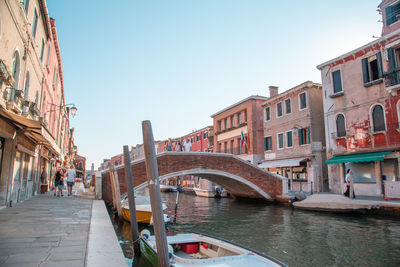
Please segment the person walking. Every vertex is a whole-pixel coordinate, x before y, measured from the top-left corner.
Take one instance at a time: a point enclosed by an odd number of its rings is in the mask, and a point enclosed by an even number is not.
[[[191,143],[189,139],[188,138],[184,144],[185,153],[186,152],[190,152],[192,144]]]
[[[172,142],[171,138],[169,138],[166,146],[166,151],[172,151]]]
[[[67,178],[68,196],[72,195],[72,188],[74,184],[76,176],[76,172],[73,166],[74,165],[70,165],[70,166],[66,173]]]
[[[350,169],[348,169],[345,177],[346,189],[344,195],[351,198],[355,198],[354,190],[353,185],[353,177],[352,170]],[[351,193],[352,191],[352,195]]]
[[[61,196],[63,196],[63,178],[64,174],[61,168],[62,167],[59,167],[56,172],[55,175],[55,182],[54,180],[55,187],[54,196],[56,196],[56,191],[59,198],[61,191]],[[62,184],[61,189],[59,186],[60,182]]]

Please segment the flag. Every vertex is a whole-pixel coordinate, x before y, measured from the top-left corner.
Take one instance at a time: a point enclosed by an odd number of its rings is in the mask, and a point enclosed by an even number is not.
[[[246,144],[247,147],[247,144],[243,131],[241,131],[241,147],[243,147],[243,144]]]

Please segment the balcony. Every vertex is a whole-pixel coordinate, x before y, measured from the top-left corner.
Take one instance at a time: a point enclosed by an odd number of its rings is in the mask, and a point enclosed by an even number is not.
[[[397,68],[388,72],[384,73],[384,76],[385,86],[388,91],[394,95],[396,95],[396,91],[400,89],[400,68]]]
[[[6,105],[7,109],[12,111],[18,114],[21,114],[22,110],[22,107],[25,102],[24,98],[24,94],[22,90],[17,90],[13,88],[9,88],[8,91],[7,101]]]

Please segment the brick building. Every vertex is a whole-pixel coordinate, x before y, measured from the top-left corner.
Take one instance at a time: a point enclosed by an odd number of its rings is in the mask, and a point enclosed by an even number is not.
[[[176,139],[177,141],[181,139],[186,141],[190,141],[192,143],[191,150],[191,151],[196,152],[208,152],[210,151],[209,140],[209,136],[211,129],[212,131],[212,126],[208,126],[198,130],[196,130],[189,134]]]
[[[320,84],[307,81],[280,94],[277,87],[270,86],[270,97],[262,104],[264,119],[264,158],[259,167],[267,169],[269,171],[278,173],[290,179],[290,189],[297,191],[301,190],[306,191],[322,191],[327,190],[327,177],[325,163],[325,145],[322,94],[322,88]]]
[[[258,96],[250,96],[212,115],[214,132],[213,140],[214,144],[214,152],[234,154],[243,159],[256,164],[264,159],[263,146],[263,122],[262,118],[263,114],[262,103],[268,99],[266,97]],[[242,142],[244,137],[243,145]]]
[[[331,191],[337,193],[343,193],[345,172],[348,168],[353,169],[355,194],[377,196],[382,195],[384,185],[391,183],[392,188],[400,188],[399,181],[400,166],[399,162],[400,146],[400,132],[399,128],[400,104],[400,23],[398,15],[400,8],[398,1],[385,0],[379,6],[378,11],[382,14],[383,22],[383,36],[363,46],[322,64],[317,67],[321,72],[323,91],[326,142],[328,163],[329,185]],[[396,189],[398,196],[400,196],[400,190]]]
[[[73,163],[74,164],[77,175],[77,179],[78,178],[83,180],[85,178],[86,170],[86,158],[82,156],[78,155],[76,155],[74,160]]]

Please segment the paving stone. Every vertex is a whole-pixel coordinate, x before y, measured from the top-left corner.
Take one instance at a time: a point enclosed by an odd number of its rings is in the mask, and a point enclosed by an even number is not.
[[[41,264],[40,267],[84,267],[84,260],[70,260],[66,261],[47,261]]]
[[[10,255],[5,262],[6,263],[37,263],[37,266],[49,256],[48,253],[20,253],[18,254]]]
[[[56,253],[52,253],[49,258],[49,261],[57,261],[62,260],[60,261],[75,260],[84,260],[85,258],[85,251],[81,252],[68,252]]]

